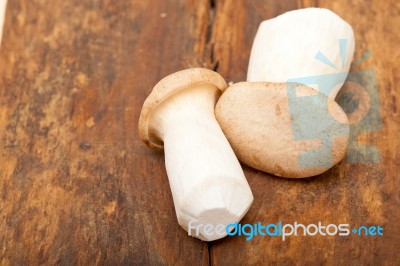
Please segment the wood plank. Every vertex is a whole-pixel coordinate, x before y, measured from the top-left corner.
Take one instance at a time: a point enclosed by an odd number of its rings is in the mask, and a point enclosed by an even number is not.
[[[109,264],[113,263],[154,264],[209,264],[209,255],[206,243],[190,238],[177,224],[162,155],[149,150],[139,141],[136,127],[142,103],[155,83],[165,75],[184,68],[198,66],[215,67],[229,81],[241,81],[245,79],[252,41],[260,21],[293,9],[318,4],[332,9],[353,25],[357,39],[356,59],[369,48],[374,56],[352,70],[373,69],[376,73],[383,126],[381,131],[361,134],[358,141],[372,144],[379,148],[382,157],[380,164],[351,164],[346,161],[319,177],[303,180],[289,180],[281,179],[244,167],[256,200],[242,223],[264,222],[347,223],[357,226],[379,224],[385,228],[385,236],[381,238],[359,237],[292,237],[283,242],[277,238],[256,238],[246,242],[244,237],[231,237],[209,244],[212,264],[346,264],[393,264],[400,261],[397,251],[399,244],[400,195],[396,175],[400,167],[400,144],[397,136],[400,128],[398,91],[395,86],[399,80],[399,52],[396,48],[400,38],[396,28],[399,23],[400,5],[394,1],[381,2],[343,1],[245,1],[217,0],[213,10],[207,0],[175,1],[39,1],[10,0],[0,55],[0,134],[3,148],[0,154],[0,256],[2,264]],[[213,13],[215,18],[212,26],[208,24]]]
[[[400,144],[398,136],[400,129],[400,101],[397,96],[399,92],[397,85],[400,81],[400,53],[398,46],[400,35],[396,25],[400,25],[400,4],[396,1],[302,1],[244,1],[222,0],[216,3],[216,17],[212,40],[214,44],[214,57],[219,63],[218,71],[226,78],[235,82],[245,80],[249,55],[253,39],[260,22],[292,9],[317,5],[329,8],[341,16],[353,26],[356,38],[356,59],[369,49],[373,56],[358,65],[353,67],[352,71],[371,69],[376,73],[382,122],[382,129],[377,132],[367,132],[358,136],[359,143],[375,145],[381,153],[381,159],[379,164],[366,163],[352,164],[346,160],[320,176],[303,180],[292,180],[282,179],[245,167],[245,172],[254,194],[254,203],[241,223],[275,223],[279,221],[286,223],[334,223],[348,223],[353,226],[369,225],[381,225],[384,229],[384,237],[358,236],[341,237],[303,236],[292,237],[283,242],[279,237],[257,237],[247,242],[244,237],[230,237],[212,243],[210,251],[212,264],[219,265],[271,264],[284,265],[395,265],[400,263],[400,255],[398,251],[400,244],[399,232],[400,206],[399,182],[397,176],[400,171]]]
[[[144,1],[84,0],[64,1],[42,0],[10,0],[8,4],[0,61],[0,134],[1,138],[0,169],[0,264],[18,265],[59,264],[116,264],[159,265],[185,264],[189,259],[199,265],[207,264],[209,259],[207,244],[187,236],[177,223],[162,155],[149,150],[139,139],[137,125],[142,104],[156,82],[164,76],[178,70],[202,64],[205,52],[208,27],[208,0],[174,1]]]

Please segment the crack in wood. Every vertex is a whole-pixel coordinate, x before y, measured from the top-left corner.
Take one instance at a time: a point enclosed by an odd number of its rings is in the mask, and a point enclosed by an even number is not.
[[[205,55],[206,59],[205,60],[205,65],[215,71],[218,71],[218,60],[215,60],[214,53],[214,47],[213,38],[215,22],[216,4],[216,0],[209,0],[209,4],[208,6],[209,10],[208,21],[208,25],[206,39],[206,47],[207,47]]]

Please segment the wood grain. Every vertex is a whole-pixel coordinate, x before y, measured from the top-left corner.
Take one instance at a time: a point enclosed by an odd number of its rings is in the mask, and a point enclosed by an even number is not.
[[[400,5],[395,1],[296,1],[253,1],[249,3],[224,0],[217,2],[213,41],[217,44],[213,56],[220,62],[218,70],[227,80],[240,81],[245,79],[252,40],[260,22],[295,8],[314,6],[327,7],[338,14],[353,26],[356,39],[356,59],[369,49],[373,56],[350,71],[371,69],[376,72],[382,120],[382,129],[378,132],[368,132],[357,137],[359,143],[372,144],[380,149],[381,159],[379,164],[350,164],[345,160],[327,172],[317,177],[304,180],[290,180],[280,179],[245,167],[245,172],[254,194],[254,203],[241,223],[275,223],[279,221],[286,223],[336,223],[348,223],[353,226],[370,225],[381,225],[384,229],[384,237],[358,237],[354,236],[344,237],[301,236],[289,238],[284,242],[278,237],[256,237],[247,242],[244,237],[236,237],[214,242],[211,249],[211,260],[214,265],[272,264],[281,265],[398,265],[400,261],[400,226],[397,222],[400,218],[400,199],[398,175],[399,171],[400,142],[398,136],[400,129],[400,103],[398,85],[400,74],[400,52],[397,48],[400,41],[400,34],[394,25],[400,25]],[[240,9],[240,16],[235,14]]]
[[[399,111],[400,53],[399,46],[400,4],[395,1],[347,1],[199,0],[181,1],[45,0],[9,0],[0,57],[0,135],[1,139],[0,168],[0,264],[9,265],[65,264],[202,265],[246,265],[250,264],[309,265],[327,264],[332,265],[394,265],[400,263],[400,224],[400,199],[398,175],[400,171]],[[373,69],[376,74],[382,130],[358,135],[358,142],[375,145],[381,152],[380,164],[354,164],[344,161],[321,176],[303,180],[288,180],[275,177],[243,166],[256,200],[242,223],[270,222],[333,223],[348,223],[355,226],[380,224],[384,229],[384,237],[292,237],[283,242],[279,238],[257,237],[247,242],[244,237],[230,237],[208,244],[189,237],[177,223],[162,154],[150,151],[138,138],[137,124],[142,104],[156,82],[168,74],[188,67],[203,66],[216,69],[229,81],[243,81],[246,76],[248,60],[253,39],[260,22],[289,10],[316,5],[330,8],[353,26],[356,36],[356,59],[369,49],[373,56],[352,69],[356,70]]]
[[[0,61],[0,131],[2,146],[0,172],[1,209],[0,222],[0,264],[18,265],[59,264],[69,265],[110,264],[164,265],[183,264],[190,258],[198,264],[207,264],[209,259],[207,244],[188,237],[177,223],[162,154],[154,153],[139,141],[137,125],[142,104],[156,82],[167,74],[202,62],[206,41],[209,2],[205,1],[52,1],[10,0],[7,9],[6,23]]]

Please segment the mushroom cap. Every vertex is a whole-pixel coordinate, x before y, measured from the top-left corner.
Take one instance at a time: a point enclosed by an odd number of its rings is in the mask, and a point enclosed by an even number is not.
[[[198,85],[205,84],[214,86],[222,92],[227,88],[227,83],[220,74],[211,70],[202,68],[192,68],[173,73],[160,80],[154,87],[151,93],[144,102],[139,119],[139,135],[142,141],[148,146],[153,149],[162,150],[163,146],[153,140],[152,136],[149,133],[149,121],[153,112],[165,101],[176,94],[184,90]]]
[[[240,161],[256,169],[279,176],[297,178],[314,176],[326,171],[341,160],[346,152],[349,135],[349,126],[346,114],[336,102],[322,93],[304,85],[293,83],[242,82],[230,86],[219,99],[215,111],[216,117],[223,131]]]

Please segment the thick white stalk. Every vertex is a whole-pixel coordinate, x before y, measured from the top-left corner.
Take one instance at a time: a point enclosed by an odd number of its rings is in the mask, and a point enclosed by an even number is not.
[[[179,93],[164,103],[156,111],[152,118],[152,123],[160,137],[164,141],[165,159],[166,167],[174,201],[178,222],[187,231],[190,222],[191,236],[210,241],[224,237],[227,233],[216,232],[215,228],[217,224],[227,225],[239,220],[245,215],[253,200],[252,194],[241,167],[232,149],[215,118],[214,113],[215,102],[219,95],[219,90],[209,85],[201,85]],[[205,225],[210,224],[214,227],[206,232]]]
[[[7,0],[0,0],[0,47],[1,45],[2,39],[2,35],[4,24],[5,15]]]
[[[248,70],[247,81],[254,82],[262,81],[275,82],[298,82],[309,86],[334,99],[346,78],[349,71],[354,52],[355,45],[354,34],[351,26],[341,18],[330,10],[321,8],[307,8],[288,12],[270,20],[263,21],[260,25],[253,43]]]

